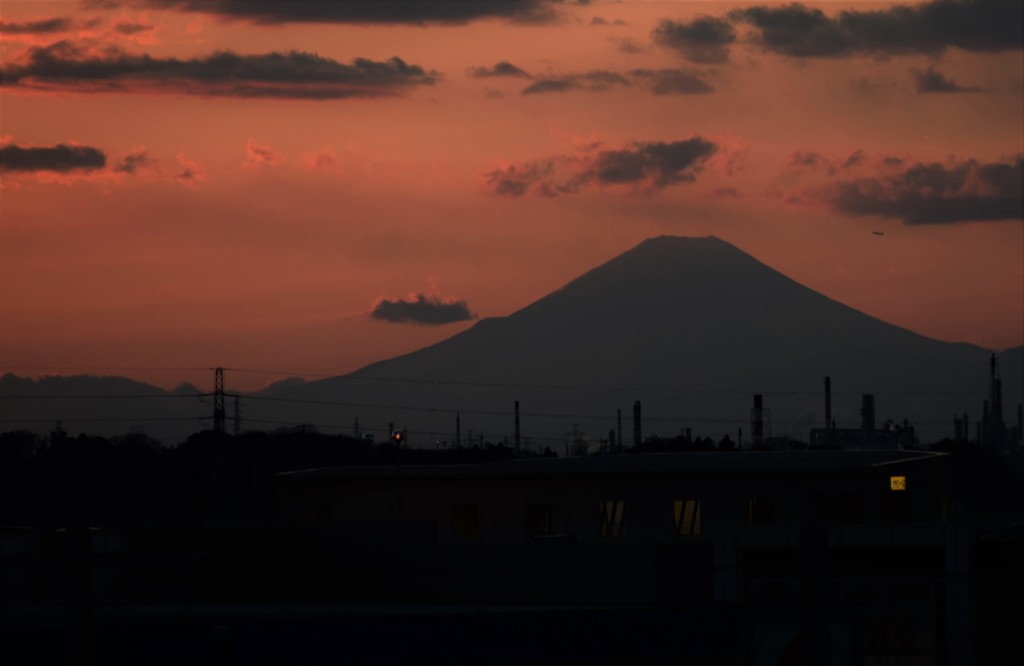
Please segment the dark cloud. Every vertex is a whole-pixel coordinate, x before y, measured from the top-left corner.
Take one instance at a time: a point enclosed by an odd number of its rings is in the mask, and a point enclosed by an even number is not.
[[[538,81],[525,88],[520,93],[524,95],[535,94],[540,94],[556,92],[563,92],[580,89],[582,87],[577,79],[570,77],[563,77],[559,78],[545,78]]]
[[[856,216],[877,216],[901,219],[907,225],[942,224],[978,221],[1021,221],[1024,217],[1024,157],[1020,155],[1008,161],[982,164],[974,160],[968,160],[948,167],[937,163],[913,165],[892,176],[858,179],[835,184],[828,192],[828,200],[837,211]]]
[[[45,34],[66,31],[72,27],[72,23],[70,19],[66,18],[53,18],[31,21],[19,22],[0,20],[0,34]]]
[[[848,169],[859,165],[864,161],[865,155],[864,151],[862,149],[858,149],[849,155],[843,163],[842,162],[841,168]]]
[[[543,160],[517,165],[511,165],[504,169],[497,169],[485,175],[487,184],[493,193],[503,197],[516,198],[525,195],[534,184],[543,186],[552,184],[555,173],[555,160]]]
[[[524,23],[548,23],[559,19],[558,5],[566,3],[554,0],[108,0],[87,0],[87,3],[108,7],[112,5],[145,6],[156,8],[205,13],[266,23],[304,22],[366,24],[411,24],[415,25],[444,24],[462,25],[477,19],[498,18]]]
[[[154,30],[155,26],[151,24],[124,20],[116,22],[113,26],[113,30],[118,33],[124,35],[133,35]]]
[[[652,32],[652,38],[655,44],[676,50],[692,62],[705,64],[727,62],[729,53],[729,45],[737,39],[734,29],[726,20],[705,16],[686,23],[663,19]]]
[[[495,170],[485,175],[487,184],[493,193],[507,197],[520,197],[532,190],[540,196],[555,196],[575,193],[588,184],[616,186],[626,185],[639,192],[649,193],[672,185],[695,181],[708,158],[718,150],[715,144],[700,137],[694,137],[686,140],[671,142],[635,143],[630,147],[619,150],[608,150],[536,161]]]
[[[662,69],[660,70],[633,70],[632,75],[637,78],[648,82],[653,93],[659,95],[682,94],[700,94],[713,92],[714,88],[704,80],[698,72],[690,70],[672,69]]]
[[[601,17],[596,16],[591,19],[590,26],[606,26],[610,23],[605,19]]]
[[[424,325],[439,325],[475,319],[477,315],[470,310],[466,301],[452,298],[441,298],[440,296],[419,292],[406,299],[391,300],[381,299],[375,303],[370,313],[371,318],[392,323],[408,323]]]
[[[716,145],[698,136],[687,140],[665,143],[636,143],[632,149],[599,152],[592,169],[596,180],[603,183],[631,183],[650,179],[656,187],[660,188],[671,184],[694,181],[703,164],[716,150]]]
[[[106,165],[107,158],[103,151],[93,147],[59,144],[49,147],[21,147],[14,144],[0,145],[0,172],[32,172],[47,171],[64,173],[74,171],[87,171],[101,169]]]
[[[359,58],[347,65],[312,53],[296,52],[243,55],[221,50],[208,56],[186,60],[132,54],[116,48],[108,48],[99,54],[90,52],[83,47],[63,41],[44,47],[31,49],[25,62],[0,66],[0,85],[32,87],[69,87],[85,92],[128,92],[155,88],[174,93],[221,96],[311,99],[336,99],[393,95],[410,86],[433,84],[439,75],[395,58],[382,62]]]
[[[469,76],[476,78],[507,77],[512,77],[531,78],[530,74],[524,70],[507,61],[500,61],[492,67],[480,67],[470,68],[467,72]]]
[[[830,159],[812,151],[798,151],[791,156],[786,166],[800,171],[823,172],[830,176],[836,175],[839,171],[852,169],[864,163],[865,156],[864,151],[858,149],[843,159]]]
[[[973,51],[992,52],[1020,49],[1024,43],[1020,26],[1024,17],[1024,4],[1016,0],[933,0],[919,5],[899,5],[872,11],[842,11],[832,18],[818,9],[796,3],[782,6],[757,6],[734,10],[727,15],[734,21],[750,24],[755,30],[755,39],[765,50],[793,57],[840,57],[859,54],[886,55],[923,53],[936,54],[952,47]]]
[[[884,88],[882,84],[867,78],[862,77],[850,81],[849,84],[852,90],[858,94],[867,95],[872,94]]]
[[[951,93],[974,92],[978,91],[978,88],[966,87],[962,87],[946,77],[938,71],[930,67],[926,70],[915,70],[912,72],[915,82],[916,91],[919,93]]]
[[[631,84],[625,77],[614,72],[600,70],[596,70],[583,74],[542,78],[522,90],[521,94],[525,95],[572,91],[576,90],[593,92],[606,90],[616,87],[627,87]]]
[[[729,15],[733,20],[748,22],[760,31],[756,41],[767,50],[795,57],[844,55],[852,51],[851,45],[839,26],[839,22],[826,16],[821,10],[808,8],[796,3],[779,7],[773,6],[769,7],[761,6],[732,11]]]
[[[792,167],[816,167],[822,165],[825,161],[821,155],[812,151],[807,152],[797,151],[791,155],[789,160],[788,165]]]
[[[147,152],[143,150],[128,154],[118,161],[113,170],[119,173],[133,174],[142,169],[154,165],[154,163],[148,156]]]
[[[626,38],[621,38],[623,39],[615,40],[618,44],[618,51],[623,53],[632,54],[639,54],[646,53],[647,49],[644,45],[634,39]]]

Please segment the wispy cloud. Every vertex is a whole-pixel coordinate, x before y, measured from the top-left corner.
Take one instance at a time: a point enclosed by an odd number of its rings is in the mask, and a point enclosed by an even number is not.
[[[274,165],[279,164],[284,160],[279,154],[268,146],[257,144],[254,139],[249,138],[246,144],[246,160],[243,164],[243,169],[250,170],[255,170],[265,165]]]
[[[616,87],[627,87],[631,84],[623,75],[614,72],[603,70],[595,70],[581,74],[570,74],[540,78],[522,90],[521,94],[526,95],[564,92],[578,90],[594,92],[607,90]]]
[[[917,93],[953,93],[976,92],[981,89],[974,87],[965,87],[958,84],[930,66],[927,70],[915,70],[911,72],[914,79]]]
[[[659,95],[678,95],[701,94],[714,92],[714,88],[704,79],[702,74],[694,70],[674,69],[645,70],[639,69],[632,72],[632,76],[647,83],[654,94]]]
[[[579,92],[602,92],[617,89],[636,87],[649,90],[658,95],[683,94],[700,94],[714,92],[713,86],[706,81],[703,74],[694,69],[638,69],[623,73],[604,70],[595,70],[580,74],[551,75],[539,78],[521,91],[522,95],[536,95],[554,93]]]
[[[40,34],[49,34],[68,31],[72,28],[73,24],[71,18],[61,17],[23,21],[14,21],[0,20],[0,34],[11,35],[20,35],[27,34],[31,35]]]
[[[501,61],[490,67],[474,67],[467,70],[468,75],[474,78],[491,78],[496,77],[531,78],[530,74],[524,70],[508,61]]]

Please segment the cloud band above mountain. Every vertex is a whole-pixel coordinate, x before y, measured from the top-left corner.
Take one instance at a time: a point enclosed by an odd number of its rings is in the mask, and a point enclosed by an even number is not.
[[[169,92],[192,95],[308,99],[336,99],[395,95],[409,87],[433,84],[438,75],[394,57],[384,62],[358,58],[347,65],[312,53],[296,51],[246,55],[223,51],[192,59],[158,58],[142,54],[133,54],[117,48],[109,48],[97,53],[78,45],[63,41],[48,46],[30,49],[24,62],[8,64],[0,68],[0,85],[48,89],[71,89],[82,92]]]
[[[106,8],[123,6],[198,12],[265,23],[301,22],[318,23],[387,24],[411,24],[415,25],[444,24],[462,25],[477,19],[495,18],[527,23],[546,23],[557,19],[560,0],[87,0],[87,4]]]
[[[799,4],[753,6],[732,11],[727,15],[732,21],[748,25],[754,30],[754,41],[767,51],[798,58],[833,57],[860,55],[935,54],[954,47],[970,51],[991,52],[1020,49],[1024,41],[1020,27],[1024,13],[1024,4],[1010,0],[934,0],[918,5],[899,5],[872,11],[846,10],[833,17],[818,9]]]

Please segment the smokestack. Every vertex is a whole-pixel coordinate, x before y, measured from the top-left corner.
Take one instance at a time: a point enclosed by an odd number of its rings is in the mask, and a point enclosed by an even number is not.
[[[762,394],[754,394],[753,398],[754,404],[751,417],[752,446],[756,448],[763,444],[763,398]]]
[[[826,376],[824,379],[825,389],[825,422],[826,430],[830,430],[832,422],[831,389],[831,383],[830,376]]]
[[[520,451],[520,404],[517,399],[514,404],[515,412],[515,424],[514,442],[516,455],[518,456]]]
[[[642,434],[641,413],[641,401],[638,400],[634,402],[633,409],[633,423],[634,433],[633,438],[634,442],[634,446],[640,446]]]
[[[875,430],[875,403],[873,394],[862,394],[862,406],[861,410],[862,422],[861,426],[863,431],[870,432]]]

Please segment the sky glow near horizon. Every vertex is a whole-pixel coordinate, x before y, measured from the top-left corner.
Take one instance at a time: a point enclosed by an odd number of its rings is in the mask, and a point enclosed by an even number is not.
[[[268,2],[153,0],[62,2],[7,0],[0,9],[0,180],[0,370],[25,375],[102,368],[168,387],[185,380],[208,384],[207,373],[116,368],[271,368],[309,376],[339,374],[445,339],[481,318],[508,315],[653,235],[718,236],[806,286],[866,313],[927,336],[999,349],[1024,344],[1024,238],[1022,178],[1024,74],[1020,29],[1005,26],[1021,3],[984,1],[869,4],[830,2],[799,5],[648,1],[566,3],[526,0],[496,3]],[[276,376],[234,375],[235,388],[251,390]]]

